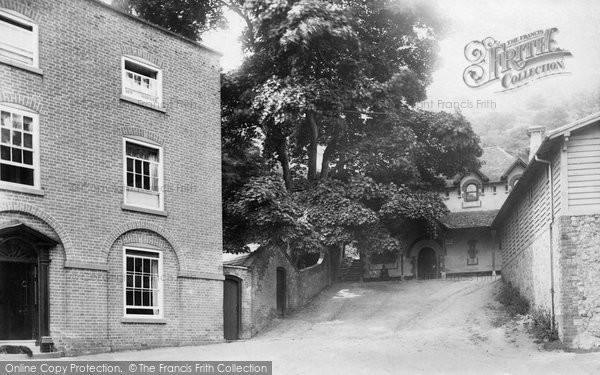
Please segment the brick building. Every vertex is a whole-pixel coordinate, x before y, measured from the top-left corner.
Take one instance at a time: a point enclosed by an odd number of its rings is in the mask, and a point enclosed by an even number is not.
[[[600,226],[600,112],[544,134],[544,127],[530,128],[531,146],[530,163],[493,222],[493,227],[498,230],[498,238],[503,258],[502,277],[518,288],[534,307],[549,314],[554,321],[563,342],[574,348],[600,347]]]
[[[186,345],[222,339],[222,300],[223,290],[221,217],[219,55],[206,47],[93,0],[0,0],[0,118],[1,132],[0,189],[0,344],[15,341],[29,345],[54,343],[54,347],[69,354],[158,346]]]

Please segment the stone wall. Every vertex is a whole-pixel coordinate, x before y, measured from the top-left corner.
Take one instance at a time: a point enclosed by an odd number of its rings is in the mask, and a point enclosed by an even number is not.
[[[240,338],[249,338],[265,328],[278,316],[277,307],[277,268],[284,269],[286,274],[286,298],[285,315],[294,310],[302,307],[309,302],[325,288],[330,285],[330,264],[328,256],[322,256],[317,264],[301,270],[296,268],[284,251],[274,247],[262,247],[252,254],[252,261],[246,267],[224,265],[224,275],[229,276],[235,276],[242,281],[242,317]]]
[[[560,246],[560,284],[561,300],[558,305],[562,308],[562,313],[558,322],[561,336],[565,343],[576,348],[590,348],[600,346],[600,214],[580,216],[563,216],[560,220],[561,229]]]
[[[549,312],[551,308],[551,286],[550,235],[550,230],[546,229],[530,240],[528,244],[507,263],[502,267],[502,278],[518,289],[520,293],[530,301],[532,307],[545,310]],[[554,269],[554,273],[557,274],[556,255],[558,251],[557,235],[559,226],[555,223],[553,227],[553,234],[554,240],[553,247],[555,262]]]

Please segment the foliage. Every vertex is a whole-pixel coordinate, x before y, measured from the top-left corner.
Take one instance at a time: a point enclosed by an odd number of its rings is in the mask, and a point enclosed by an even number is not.
[[[533,323],[530,327],[530,332],[539,340],[548,342],[549,341],[554,341],[559,340],[558,332],[556,328],[552,329],[552,317],[550,312],[542,309],[533,309],[532,314],[532,321]]]
[[[529,313],[530,309],[530,305],[528,300],[520,294],[519,290],[513,286],[510,282],[502,282],[500,292],[498,296],[498,301],[507,308],[507,310],[511,316],[522,315]]]
[[[113,0],[113,5],[127,12],[135,15],[155,24],[193,40],[198,39],[201,32],[216,27],[222,20],[222,11],[223,3],[219,0]]]
[[[345,242],[357,241],[362,252],[398,251],[406,246],[402,241],[402,223],[417,222],[433,237],[437,236],[437,219],[447,211],[436,193],[424,191],[440,185],[442,176],[450,176],[477,167],[476,157],[482,154],[477,138],[465,118],[456,114],[420,112],[414,109],[415,103],[424,100],[426,87],[431,81],[441,27],[440,18],[426,6],[389,0],[173,0],[165,1],[117,0],[122,8],[192,39],[219,21],[225,6],[232,9],[246,21],[245,46],[247,57],[239,70],[221,76],[224,238],[226,252],[248,251],[247,243],[272,244],[288,248],[299,255]],[[320,172],[317,163],[320,148],[323,152]]]
[[[396,230],[396,224],[408,220],[420,221],[430,228],[432,237],[436,237],[437,219],[447,213],[447,209],[437,194],[426,192],[415,192],[405,187],[399,187],[393,184],[381,184],[368,177],[354,177],[345,182],[333,179],[322,181],[311,188],[297,194],[299,201],[307,207],[308,218],[319,234],[322,241],[327,247],[356,240],[364,253],[383,253],[389,251],[395,252],[406,248],[401,231]]]
[[[224,223],[224,231],[226,235],[226,250],[233,253],[250,251],[246,245],[250,243],[269,244],[294,251],[303,251],[314,252],[320,250],[320,244],[311,225],[308,221],[302,207],[295,202],[279,178],[268,176],[253,177],[224,204],[224,214],[227,219]]]

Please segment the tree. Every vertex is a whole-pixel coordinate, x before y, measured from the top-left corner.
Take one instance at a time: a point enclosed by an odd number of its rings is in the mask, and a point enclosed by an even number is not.
[[[473,167],[481,150],[469,124],[462,116],[443,113],[435,114],[416,111],[413,105],[425,98],[425,88],[430,82],[436,54],[439,22],[430,10],[422,6],[405,7],[392,0],[233,0],[217,2],[232,9],[246,20],[245,45],[248,55],[240,69],[222,77],[222,123],[225,248],[232,252],[247,251],[247,243],[273,244],[299,254],[357,239],[364,252],[378,252],[403,248],[400,223],[407,221],[418,222],[435,238],[437,231],[437,219],[446,212],[444,205],[436,193],[423,191],[436,186],[443,175],[453,175]],[[191,22],[184,16],[167,17],[177,10],[160,8],[159,4],[137,5],[134,11],[173,30],[186,30],[187,35],[193,35],[219,17],[213,2],[201,11],[207,17]],[[319,170],[317,162],[321,150],[323,159]]]
[[[140,17],[148,21],[193,40],[197,40],[202,32],[213,28],[223,22],[222,18],[223,14],[222,10],[225,3],[221,0],[113,0],[113,6]]]
[[[403,11],[394,6],[394,2],[385,0],[364,0],[331,2],[320,0],[290,1],[252,2],[249,11],[255,21],[253,44],[246,46],[252,53],[238,74],[252,77],[253,110],[260,114],[261,127],[267,139],[268,150],[280,161],[287,187],[291,187],[290,162],[301,162],[307,166],[307,178],[312,181],[328,177],[330,166],[344,164],[346,150],[356,138],[363,136],[364,126],[361,113],[386,112],[399,118],[413,104],[425,98],[425,86],[429,83],[436,45],[434,28],[435,18],[422,9]],[[324,148],[320,176],[317,164],[319,146]]]

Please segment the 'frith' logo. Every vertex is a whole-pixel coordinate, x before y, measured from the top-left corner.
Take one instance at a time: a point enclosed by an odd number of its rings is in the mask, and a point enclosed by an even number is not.
[[[463,74],[463,80],[469,87],[476,88],[498,81],[500,82],[503,91],[519,88],[541,78],[561,74],[566,74],[564,58],[572,55],[569,51],[559,48],[552,36],[558,31],[557,27],[544,30],[540,30],[512,39],[502,44],[491,37],[486,38],[481,41],[473,41],[466,46],[464,53],[467,60],[473,64],[466,68]]]

